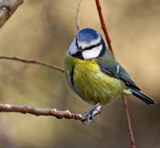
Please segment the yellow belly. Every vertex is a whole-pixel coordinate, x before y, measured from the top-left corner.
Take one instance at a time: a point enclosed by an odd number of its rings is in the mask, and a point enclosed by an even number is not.
[[[85,61],[75,58],[71,57],[69,57],[73,59],[68,60],[70,61],[66,60],[65,67],[66,76],[68,75],[70,67],[67,67],[68,64],[74,66],[74,69],[73,80],[79,93],[80,93],[81,98],[86,101],[93,104],[98,103],[105,104],[118,97],[121,95],[122,95],[123,91],[125,88],[125,84],[121,80],[111,77],[107,75],[102,72],[94,59],[89,61]]]

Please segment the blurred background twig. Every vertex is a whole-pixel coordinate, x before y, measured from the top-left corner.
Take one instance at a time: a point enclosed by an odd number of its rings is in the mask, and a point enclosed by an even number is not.
[[[35,60],[30,60],[17,57],[12,57],[4,56],[0,56],[0,59],[11,60],[25,63],[34,64],[35,64],[47,67],[52,69],[57,70],[61,72],[64,72],[64,69],[61,68],[52,64],[51,64],[37,60],[33,59]]]
[[[80,30],[79,17],[80,5],[81,7],[82,0],[80,0],[77,8],[76,17],[75,19],[76,23],[76,27],[79,32]]]
[[[23,2],[23,0],[1,0],[0,5],[0,29],[2,27],[9,18],[14,12]]]

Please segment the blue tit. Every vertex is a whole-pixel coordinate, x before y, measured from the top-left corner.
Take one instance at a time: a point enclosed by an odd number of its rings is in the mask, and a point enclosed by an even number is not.
[[[98,32],[93,29],[89,28],[81,29],[78,34],[74,39],[69,48],[65,58],[65,77],[73,91],[79,95],[81,99],[89,103],[95,104],[99,103],[102,105],[106,104],[122,95],[128,95],[130,94],[135,96],[139,99],[143,101],[147,104],[155,104],[156,102],[148,96],[142,92],[129,75],[124,68],[120,65],[111,52],[106,46],[104,41],[102,37]],[[86,115],[90,115],[94,108],[85,114]],[[96,119],[92,119],[93,122]]]

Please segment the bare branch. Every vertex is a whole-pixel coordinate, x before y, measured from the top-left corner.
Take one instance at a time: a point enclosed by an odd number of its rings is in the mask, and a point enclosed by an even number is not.
[[[80,0],[77,8],[77,12],[75,20],[76,20],[76,27],[79,32],[80,30],[79,17],[79,11],[81,4],[82,0]]]
[[[23,2],[23,0],[2,0],[0,3],[0,29],[2,27],[9,18],[14,12]]]
[[[134,148],[135,148],[135,142],[132,129],[130,115],[129,114],[128,107],[126,99],[126,96],[123,95],[122,97],[124,105],[126,115],[128,127],[130,137],[131,141],[131,147]]]
[[[101,6],[99,0],[96,0],[96,3],[99,16],[102,28],[104,32],[104,34],[106,38],[108,45],[109,48],[114,55],[113,49],[111,44],[111,40],[108,33],[107,28],[105,24],[105,23],[101,9]]]
[[[0,59],[11,60],[17,61],[25,63],[33,64],[37,64],[43,66],[48,67],[52,69],[57,70],[61,72],[63,72],[65,71],[61,68],[57,66],[44,62],[43,62],[36,60],[27,60],[22,58],[16,57],[1,56],[0,55]]]
[[[60,111],[54,108],[52,109],[43,109],[35,108],[31,106],[16,105],[6,104],[0,104],[0,112],[16,112],[26,114],[26,113],[31,114],[37,116],[53,116],[59,119],[65,118],[68,119],[72,119],[84,121],[88,119],[81,114],[68,112],[70,111],[67,110],[65,111]],[[97,115],[101,112],[102,106],[98,106],[96,110],[92,113],[96,116]]]
[[[97,9],[98,11],[101,24],[102,28],[106,38],[108,45],[109,48],[114,55],[114,52],[111,44],[111,40],[107,31],[107,27],[106,27],[105,23],[101,9],[101,6],[99,0],[96,0]],[[130,137],[131,143],[131,147],[134,148],[135,148],[135,142],[133,133],[131,123],[130,117],[128,109],[127,101],[126,100],[126,96],[123,95],[122,97],[124,105],[126,116],[128,127]]]

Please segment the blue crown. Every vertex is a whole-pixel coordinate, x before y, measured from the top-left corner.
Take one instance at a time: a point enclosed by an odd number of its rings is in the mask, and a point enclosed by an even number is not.
[[[80,30],[80,31],[77,36],[77,40],[81,42],[92,42],[90,41],[95,40],[99,37],[99,33],[93,29],[89,28],[87,28]]]

